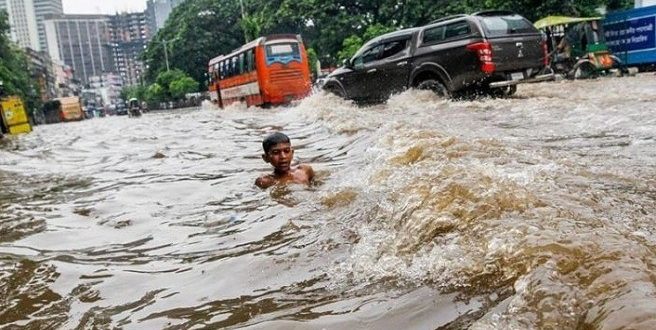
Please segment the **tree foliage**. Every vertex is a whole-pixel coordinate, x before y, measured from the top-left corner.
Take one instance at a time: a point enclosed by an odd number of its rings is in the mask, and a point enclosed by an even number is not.
[[[175,101],[184,99],[186,94],[197,92],[199,87],[199,83],[182,71],[183,70],[175,69],[174,70],[164,71],[157,75],[155,82],[147,86],[133,86],[125,87],[121,92],[121,96],[125,101],[134,98],[140,100],[144,100],[151,104],[155,104],[161,102]]]
[[[186,94],[193,93],[198,91],[199,84],[194,80],[190,77],[186,76],[180,79],[172,81],[169,86],[169,90],[171,97],[175,100],[179,100],[184,99]]]
[[[317,64],[318,58],[317,54],[315,50],[311,48],[307,49],[308,64],[310,71],[314,77],[318,77],[319,73],[318,71],[317,73]]]
[[[237,1],[202,0],[184,1],[184,2],[175,8],[163,28],[159,30],[143,54],[143,58],[147,66],[146,79],[150,82],[154,82],[159,73],[166,70],[164,42],[166,43],[168,56],[171,69],[178,68],[198,82],[207,80],[205,76],[209,59],[231,51],[244,43],[244,37],[239,23],[240,21],[239,5]]]
[[[16,45],[8,39],[10,28],[7,13],[4,11],[0,11],[0,80],[3,84],[3,90],[6,95],[17,95],[23,99],[30,114],[36,109],[40,108],[41,103],[37,92],[37,88],[35,83],[30,76],[27,58],[23,51]]]
[[[152,82],[165,68],[163,43],[167,42],[171,67],[180,69],[197,81],[204,81],[208,63],[211,58],[227,53],[258,36],[276,33],[297,33],[302,35],[308,49],[314,49],[319,60],[325,65],[334,65],[353,54],[359,46],[371,38],[387,31],[423,25],[435,19],[449,15],[487,10],[512,10],[533,21],[548,15],[562,15],[581,16],[598,15],[597,9],[604,5],[610,10],[630,8],[633,2],[629,0],[466,0],[459,1],[443,0],[337,0],[333,1],[315,0],[272,0],[268,1],[242,0],[244,7],[244,19],[237,0],[189,0],[177,7],[171,15],[164,28],[160,30],[146,50],[144,57],[149,67],[147,79]]]
[[[145,94],[145,100],[149,103],[156,103],[166,101],[166,93],[163,87],[157,83],[154,83],[149,86],[148,87]]]
[[[139,100],[145,100],[148,88],[145,86],[139,85],[135,85],[137,86],[128,86],[124,87],[121,91],[120,97],[124,100],[128,100],[134,98],[138,99]]]

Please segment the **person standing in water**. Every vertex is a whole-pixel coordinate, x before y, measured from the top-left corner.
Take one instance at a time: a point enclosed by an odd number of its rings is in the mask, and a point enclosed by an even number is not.
[[[310,184],[314,177],[314,172],[311,166],[306,164],[300,164],[296,166],[291,165],[294,153],[289,137],[283,133],[277,132],[268,136],[263,140],[262,144],[264,151],[262,155],[262,159],[273,166],[273,173],[260,176],[255,182],[257,186],[264,189],[279,183],[282,184],[289,183]]]

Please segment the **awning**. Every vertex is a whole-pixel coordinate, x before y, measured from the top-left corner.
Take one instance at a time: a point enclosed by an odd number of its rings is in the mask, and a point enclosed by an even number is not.
[[[546,27],[558,25],[574,24],[576,23],[592,21],[601,20],[603,17],[590,17],[584,18],[561,16],[549,16],[539,20],[534,23],[534,26],[539,29],[542,29]]]

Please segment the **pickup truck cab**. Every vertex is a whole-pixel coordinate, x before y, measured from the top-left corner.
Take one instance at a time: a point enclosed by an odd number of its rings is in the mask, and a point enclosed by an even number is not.
[[[409,88],[429,89],[444,97],[449,97],[466,90],[483,90],[504,95],[515,93],[517,84],[553,79],[553,75],[538,75],[545,66],[547,51],[543,36],[528,20],[512,12],[500,11],[489,11],[466,15],[459,15],[443,18],[424,26],[397,31],[380,36],[369,41],[357,51],[355,55],[327,77],[323,89],[345,98],[360,101],[384,101],[391,95]]]

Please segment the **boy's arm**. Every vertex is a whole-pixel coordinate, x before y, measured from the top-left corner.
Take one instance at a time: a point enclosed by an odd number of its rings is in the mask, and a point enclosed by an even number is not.
[[[269,176],[267,174],[256,179],[255,184],[257,186],[260,188],[264,189],[269,187],[275,183],[275,180]]]

